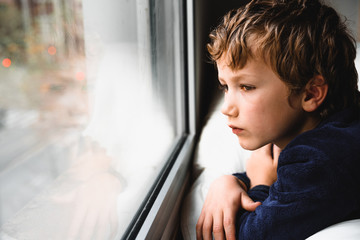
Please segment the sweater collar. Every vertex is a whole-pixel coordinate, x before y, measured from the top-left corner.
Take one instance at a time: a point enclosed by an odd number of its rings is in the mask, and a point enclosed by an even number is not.
[[[337,112],[333,114],[327,118],[320,122],[317,128],[321,127],[326,124],[332,122],[345,123],[345,124],[359,119],[359,109],[356,107],[349,107],[345,109]]]

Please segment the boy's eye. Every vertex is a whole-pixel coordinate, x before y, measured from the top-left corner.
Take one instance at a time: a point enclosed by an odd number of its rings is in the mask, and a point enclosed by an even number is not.
[[[244,91],[249,91],[255,89],[255,87],[246,85],[240,85],[240,88]]]
[[[226,92],[228,90],[228,86],[225,84],[220,84],[219,82],[219,86],[218,86],[221,91]]]

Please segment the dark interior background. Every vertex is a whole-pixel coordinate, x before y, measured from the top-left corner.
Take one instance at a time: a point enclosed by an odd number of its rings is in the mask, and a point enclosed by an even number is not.
[[[196,110],[197,118],[196,129],[200,131],[206,122],[208,114],[215,101],[220,95],[220,91],[218,90],[217,77],[217,72],[215,66],[211,63],[206,49],[206,45],[209,41],[209,34],[220,22],[223,16],[230,10],[241,6],[249,2],[249,0],[198,0],[194,1],[195,43],[195,67],[196,89],[196,104],[197,102]]]

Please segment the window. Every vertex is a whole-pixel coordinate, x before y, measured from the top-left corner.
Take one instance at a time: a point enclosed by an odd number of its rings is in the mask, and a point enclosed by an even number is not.
[[[184,13],[184,1],[149,0],[91,1],[72,0],[66,1],[44,0],[2,0],[0,4],[0,155],[0,239],[118,239],[130,234],[135,237],[147,220],[148,211],[157,211],[162,208],[158,202],[162,192],[174,191],[173,179],[184,180],[187,159],[189,151],[193,145],[189,108],[191,97],[186,83]],[[148,209],[157,204],[158,210]],[[168,190],[161,190],[164,185]]]

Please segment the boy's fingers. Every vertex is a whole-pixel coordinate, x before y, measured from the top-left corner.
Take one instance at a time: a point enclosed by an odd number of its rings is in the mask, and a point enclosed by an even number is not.
[[[218,240],[223,240],[224,238],[224,231],[223,220],[223,216],[221,212],[220,213],[214,216],[213,224],[212,229],[213,234],[215,239]]]
[[[205,214],[202,213],[200,216],[198,221],[196,225],[196,230],[197,240],[201,240],[204,239],[203,232],[204,223],[205,219]]]
[[[226,238],[226,240],[235,240],[236,231],[235,226],[236,216],[236,212],[233,211],[232,212],[230,208],[229,211],[225,211],[224,214],[224,218],[223,223],[224,221],[224,227]]]
[[[211,240],[212,238],[212,234],[213,220],[212,216],[207,216],[203,218],[202,221],[198,227],[198,224],[196,228],[197,232],[197,239],[203,240],[201,239],[208,240],[208,239]]]
[[[278,160],[281,150],[281,149],[274,144],[273,147],[273,158],[275,162],[275,163],[276,168],[278,164]]]
[[[277,159],[279,157],[281,150],[279,147],[274,144],[273,147],[273,151],[274,159]]]
[[[197,240],[201,240],[202,238],[202,228],[204,219],[204,215],[202,212],[201,214],[196,225],[196,236]]]
[[[256,208],[260,205],[261,205],[261,202],[255,202],[246,194],[242,194],[241,197],[241,204],[243,209],[247,211],[255,211]]]
[[[272,144],[268,144],[266,145],[259,149],[266,155],[271,156],[272,154]]]
[[[204,220],[201,231],[202,231],[202,239],[207,240],[211,240],[212,238],[213,219],[213,218],[211,215],[210,217],[206,217]]]

